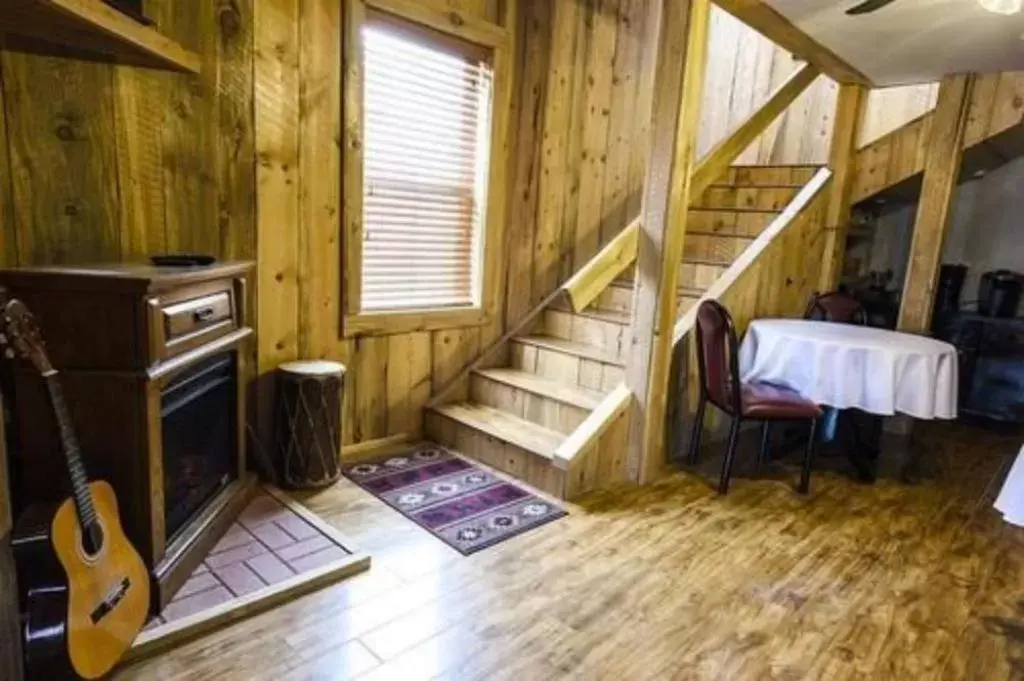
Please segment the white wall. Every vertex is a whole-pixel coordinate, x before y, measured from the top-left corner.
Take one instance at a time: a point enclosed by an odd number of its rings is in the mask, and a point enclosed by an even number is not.
[[[956,193],[950,227],[944,244],[943,263],[968,265],[969,271],[962,298],[964,302],[976,300],[978,279],[984,272],[1004,268],[1024,273],[1024,158],[1019,158],[978,179],[960,185]],[[909,252],[916,206],[909,206],[883,216],[879,220],[871,251],[870,270],[892,269],[895,274],[894,281],[902,286]]]

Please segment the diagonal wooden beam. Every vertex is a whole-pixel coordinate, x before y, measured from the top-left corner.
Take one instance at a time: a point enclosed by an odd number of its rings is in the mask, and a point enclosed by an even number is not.
[[[824,73],[840,83],[849,84],[858,84],[872,87],[873,83],[868,77],[830,50],[816,41],[798,28],[784,16],[761,0],[715,0],[715,4],[731,14],[781,47],[791,52],[797,57],[817,66]]]
[[[752,115],[735,129],[711,151],[703,157],[694,171],[691,190],[692,196],[698,196],[711,184],[723,176],[729,167],[772,123],[784,111],[816,80],[820,73],[818,68],[810,64],[805,64],[794,72],[786,81],[773,92],[765,103]]]
[[[768,128],[772,123],[820,74],[817,68],[808,64],[796,70],[769,98],[758,110],[736,128],[695,166],[691,182],[690,196],[699,196],[707,187],[725,174],[728,168],[742,152]],[[575,310],[581,311],[635,260],[641,223],[638,217],[562,286]]]
[[[637,271],[625,382],[633,397],[629,411],[629,442],[627,468],[630,479],[641,484],[649,481],[664,461],[664,438],[669,370],[676,305],[679,262],[682,257],[706,59],[710,9],[709,0],[655,0],[649,4],[647,49],[657,50],[655,64],[645,72],[653,75],[653,100],[649,151],[638,245]]]
[[[941,83],[926,151],[923,181],[914,228],[904,285],[898,325],[899,330],[926,334],[930,326],[942,251],[963,153],[963,144],[975,75],[945,76]]]

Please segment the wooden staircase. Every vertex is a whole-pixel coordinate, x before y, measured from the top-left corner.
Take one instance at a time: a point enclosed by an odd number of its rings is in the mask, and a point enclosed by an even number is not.
[[[510,339],[496,361],[472,371],[458,400],[428,408],[424,430],[430,438],[558,497],[569,498],[583,490],[559,463],[555,452],[623,381],[633,292],[630,278],[621,278],[604,290],[590,306],[576,314],[565,299],[555,299],[526,331]],[[680,264],[680,315],[684,314],[787,205],[817,170],[818,166],[733,166],[722,182],[710,186],[692,204],[684,256]],[[625,419],[603,439],[610,443],[592,465],[619,470],[625,464]]]
[[[783,210],[820,167],[813,165],[794,165],[790,166],[732,166],[723,181],[711,185],[691,203],[682,261],[679,273],[679,315],[685,314],[722,275],[735,260]],[[618,289],[612,294],[618,302],[632,300],[632,273],[620,279],[608,289]],[[604,306],[607,294],[595,304]],[[621,310],[629,313],[630,306]]]

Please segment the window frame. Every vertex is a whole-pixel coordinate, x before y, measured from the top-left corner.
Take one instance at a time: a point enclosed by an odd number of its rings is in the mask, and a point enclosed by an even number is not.
[[[500,315],[500,254],[505,224],[508,157],[507,148],[512,90],[513,32],[503,27],[513,26],[516,0],[503,1],[503,26],[470,16],[432,6],[420,0],[346,0],[343,64],[343,194],[342,283],[342,328],[344,337],[393,334],[487,325]],[[467,48],[487,51],[493,72],[493,87],[486,211],[480,227],[480,274],[479,305],[366,312],[361,309],[362,291],[363,199],[364,183],[363,143],[364,135],[362,32],[369,13],[377,20],[392,20],[465,44]]]

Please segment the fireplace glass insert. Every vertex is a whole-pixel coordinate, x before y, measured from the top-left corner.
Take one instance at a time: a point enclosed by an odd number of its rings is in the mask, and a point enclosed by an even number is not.
[[[235,459],[237,429],[235,352],[228,352],[211,358],[194,366],[167,385],[161,397],[166,534],[169,541],[222,489],[237,476],[237,467]]]

